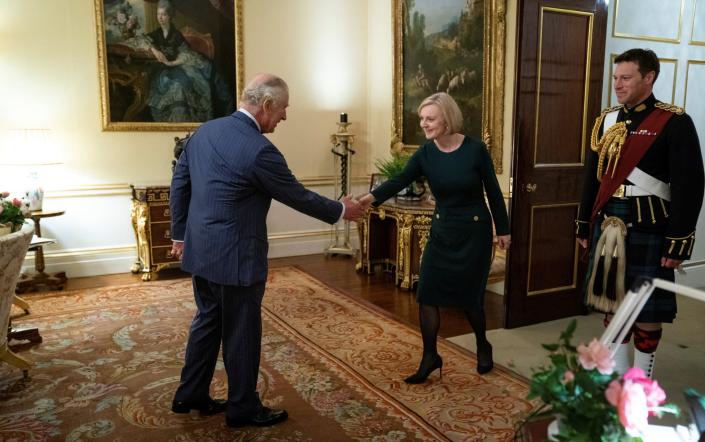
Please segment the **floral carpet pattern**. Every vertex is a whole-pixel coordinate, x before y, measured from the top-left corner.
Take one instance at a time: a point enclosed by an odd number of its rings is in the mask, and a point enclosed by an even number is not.
[[[516,424],[532,410],[532,404],[525,399],[528,383],[500,367],[484,377],[476,374],[474,355],[441,339],[438,349],[445,361],[442,380],[436,371],[424,385],[406,385],[402,379],[417,368],[421,343],[418,333],[367,304],[344,295],[294,267],[271,268],[263,310],[263,346],[258,390],[265,405],[287,409],[291,417],[285,423],[267,428],[227,428],[222,415],[207,417],[194,412],[184,415],[171,413],[170,406],[182,366],[188,327],[195,310],[190,279],[159,281],[96,289],[53,293],[29,298],[33,310],[27,317],[14,310],[13,326],[38,326],[44,339],[43,344],[14,348],[36,364],[25,381],[20,371],[6,364],[0,365],[0,440],[21,441],[65,440],[156,441],[392,441],[436,440],[513,441]],[[225,398],[227,385],[223,364],[219,361],[211,391],[213,397]]]

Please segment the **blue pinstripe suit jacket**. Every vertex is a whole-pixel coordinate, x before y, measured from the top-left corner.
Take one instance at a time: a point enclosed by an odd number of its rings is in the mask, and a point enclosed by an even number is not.
[[[171,184],[170,204],[172,220],[172,238],[185,241],[181,269],[213,282],[226,285],[248,286],[266,280],[268,248],[266,218],[273,198],[303,213],[333,225],[343,212],[341,203],[308,190],[296,180],[279,150],[259,132],[254,121],[240,111],[231,115],[204,123],[191,137],[175,168]]]

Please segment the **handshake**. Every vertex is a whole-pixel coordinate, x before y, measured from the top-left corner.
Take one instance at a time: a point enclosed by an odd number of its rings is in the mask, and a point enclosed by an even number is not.
[[[348,195],[342,198],[341,202],[344,204],[345,210],[343,217],[345,220],[352,221],[357,221],[364,215],[375,200],[374,195],[368,193],[358,198]]]

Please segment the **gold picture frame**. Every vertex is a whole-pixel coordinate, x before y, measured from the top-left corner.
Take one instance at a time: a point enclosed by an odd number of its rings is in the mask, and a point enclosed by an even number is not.
[[[448,91],[459,103],[467,121],[476,121],[478,117],[477,113],[481,113],[481,124],[473,123],[476,129],[471,131],[466,128],[467,134],[482,139],[487,146],[497,173],[502,173],[502,152],[505,44],[506,26],[505,20],[506,8],[506,0],[457,0],[459,11],[465,11],[469,14],[475,14],[471,19],[478,20],[479,12],[468,9],[482,5],[482,40],[481,47],[463,48],[479,60],[479,55],[474,51],[481,51],[482,66],[474,70],[464,67],[455,66],[451,68],[444,66],[428,66],[435,70],[436,75],[429,79],[426,75],[422,63],[418,63],[418,68],[413,78],[408,66],[405,73],[404,47],[407,37],[405,29],[411,19],[415,25],[420,22],[426,23],[425,17],[420,19],[407,11],[409,0],[392,0],[394,41],[393,92],[393,116],[391,149],[393,153],[415,150],[420,143],[418,138],[412,140],[409,131],[405,131],[404,120],[411,121],[416,117],[416,107],[420,102],[421,90],[428,90],[427,95],[440,90]],[[452,77],[454,69],[463,74],[463,83],[478,90],[478,75],[481,71],[481,92],[469,97],[467,101],[472,106],[465,106],[451,87],[445,86],[443,76]],[[420,5],[430,11],[434,10],[435,0],[411,0],[415,7],[414,13],[419,14]],[[405,91],[405,84],[416,93],[412,97],[409,91]],[[460,43],[444,41],[445,46]],[[462,77],[457,72],[455,76]]]
[[[106,131],[193,131],[202,123],[210,119],[226,115],[234,111],[244,83],[243,49],[242,0],[217,3],[185,2],[177,0],[156,2],[143,0],[94,0],[97,41],[102,128]],[[158,40],[163,33],[157,15],[159,8],[163,19],[164,11],[171,12],[168,20],[177,32],[169,31],[163,38],[163,46],[159,46]]]

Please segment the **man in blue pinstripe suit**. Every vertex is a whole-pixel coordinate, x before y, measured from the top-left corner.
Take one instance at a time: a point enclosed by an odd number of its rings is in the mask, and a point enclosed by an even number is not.
[[[227,424],[234,427],[272,425],[287,419],[287,412],[263,406],[256,391],[261,345],[261,304],[265,289],[268,250],[266,218],[273,198],[303,213],[332,224],[341,219],[358,219],[365,209],[347,196],[341,201],[331,200],[304,188],[291,173],[282,154],[263,134],[273,132],[278,123],[285,119],[289,98],[288,87],[282,79],[270,74],[258,74],[244,89],[239,110],[231,115],[204,123],[192,136],[180,157],[172,178],[170,202],[172,219],[173,254],[182,259],[182,268],[192,274],[194,295],[198,310],[191,325],[181,379],[172,404],[173,412],[187,413],[195,409],[208,415],[225,411]],[[209,391],[221,343],[228,380],[228,401],[211,399]]]

